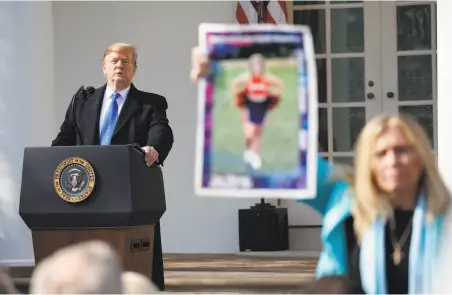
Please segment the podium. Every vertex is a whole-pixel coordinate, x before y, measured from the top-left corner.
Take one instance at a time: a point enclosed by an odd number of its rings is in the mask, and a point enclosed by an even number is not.
[[[124,270],[139,272],[151,279],[154,232],[154,225],[162,216],[166,209],[164,186],[161,168],[155,165],[147,168],[142,151],[134,145],[113,145],[107,146],[34,147],[25,149],[24,154],[20,197],[19,214],[31,231],[36,265],[42,260],[60,248],[80,242],[91,240],[101,240],[112,246],[119,254]]]

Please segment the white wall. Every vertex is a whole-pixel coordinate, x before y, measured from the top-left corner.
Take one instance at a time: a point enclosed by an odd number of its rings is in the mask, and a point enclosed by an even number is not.
[[[452,144],[451,119],[450,110],[452,110],[452,91],[451,87],[452,75],[451,67],[452,63],[452,56],[450,53],[452,50],[452,38],[450,32],[452,21],[450,14],[452,10],[452,2],[447,0],[437,1],[437,54],[438,100],[437,104],[438,128],[438,163],[441,174],[449,189],[452,190]],[[452,210],[449,210],[445,218],[443,239],[439,249],[440,257],[435,278],[437,279],[436,285],[431,293],[448,294],[452,293],[452,283],[450,279],[450,268],[452,261],[452,254],[451,250],[452,242]]]
[[[52,13],[51,2],[0,2],[0,177],[0,265],[29,265],[34,263],[34,259],[31,236],[30,232],[18,214],[23,152],[25,146],[49,146],[52,138],[56,131],[56,123],[54,103],[53,42]]]

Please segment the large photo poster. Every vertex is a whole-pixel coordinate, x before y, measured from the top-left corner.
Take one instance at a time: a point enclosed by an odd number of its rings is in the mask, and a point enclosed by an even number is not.
[[[287,199],[313,198],[316,192],[317,158],[317,88],[315,60],[312,35],[309,28],[303,26],[267,25],[237,25],[201,24],[199,28],[200,47],[211,61],[211,74],[199,83],[195,186],[195,191],[198,196],[252,198],[259,197]]]

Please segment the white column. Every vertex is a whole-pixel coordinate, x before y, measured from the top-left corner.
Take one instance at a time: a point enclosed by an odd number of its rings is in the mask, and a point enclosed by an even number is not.
[[[452,23],[452,1],[448,0],[437,1],[437,50],[438,100],[437,109],[438,131],[438,162],[440,171],[444,179],[450,190],[452,190],[452,90],[452,37],[451,33]],[[452,290],[452,281],[450,277],[452,261],[452,215],[450,211],[446,216],[440,251],[440,256],[438,268],[437,283],[435,289],[432,293],[450,293]]]
[[[54,98],[53,29],[52,2],[12,2],[0,2],[0,178],[0,265],[12,266],[17,265],[34,265],[34,258],[31,235],[29,230],[20,217],[18,213],[23,154],[24,146],[49,146],[52,138],[57,130],[55,118]]]
[[[439,167],[444,178],[450,189],[452,189],[452,111],[452,37],[451,33],[452,23],[452,1],[444,0],[437,1],[437,66],[438,88],[437,116],[438,122],[438,149]]]

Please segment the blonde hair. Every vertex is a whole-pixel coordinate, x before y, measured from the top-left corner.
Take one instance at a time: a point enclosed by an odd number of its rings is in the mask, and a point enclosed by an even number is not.
[[[440,175],[436,165],[436,161],[431,148],[428,137],[420,125],[412,119],[403,115],[381,115],[374,118],[367,123],[361,132],[356,143],[354,170],[354,174],[348,173],[346,178],[351,184],[354,201],[352,213],[354,218],[354,228],[359,241],[364,233],[377,217],[389,218],[393,218],[393,207],[389,197],[381,192],[374,181],[370,166],[372,156],[375,144],[379,136],[390,127],[398,127],[404,134],[413,146],[419,156],[423,170],[423,175],[420,185],[425,194],[427,205],[427,214],[426,218],[431,221],[437,214],[442,213],[447,209],[450,201],[450,194]]]
[[[133,58],[134,66],[137,67],[137,59],[138,57],[136,47],[130,44],[118,42],[110,45],[107,48],[104,52],[103,59],[104,60],[107,55],[111,52],[126,52],[132,54]]]

